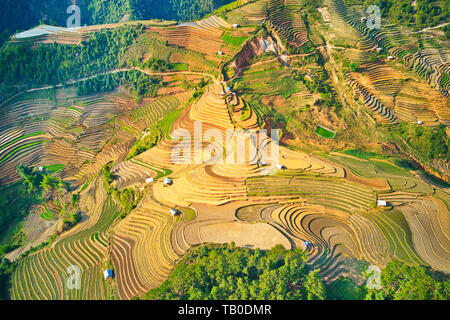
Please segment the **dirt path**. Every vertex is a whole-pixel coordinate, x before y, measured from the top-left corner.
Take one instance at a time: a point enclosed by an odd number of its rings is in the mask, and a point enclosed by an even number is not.
[[[5,256],[9,261],[13,262],[18,258],[24,253],[28,251],[31,247],[36,247],[49,239],[51,235],[55,233],[57,229],[57,223],[54,223],[53,225],[46,230],[34,241],[33,241],[22,247],[20,247],[6,254]]]
[[[309,56],[315,53],[316,52],[315,50],[311,52],[306,54],[297,54],[285,55],[287,54],[277,56],[274,58],[257,62],[248,66],[242,67],[236,74],[236,75],[231,78],[230,81],[235,79],[241,76],[242,71],[250,68],[270,63],[277,60],[281,60],[283,65],[290,67],[288,62],[290,58],[300,57],[304,57]]]
[[[51,85],[35,88],[29,89],[25,91],[27,93],[44,90],[48,90],[54,88],[61,88],[66,85],[72,85],[78,82],[87,80],[92,79],[98,76],[134,70],[136,70],[151,76],[163,76],[180,74],[197,75],[208,77],[212,79],[215,83],[224,84],[221,82],[211,74],[199,72],[187,71],[163,72],[152,72],[148,70],[144,70],[136,67],[132,68],[121,68],[112,70],[105,72],[99,73],[95,75],[78,79],[73,80],[73,79],[66,82],[55,85]],[[6,101],[1,104],[5,104],[16,96],[21,94],[25,92],[21,92],[6,100]]]
[[[448,22],[432,27],[428,27],[418,31],[417,33],[427,32],[427,31],[435,29],[438,29],[445,26],[450,24],[450,22]]]
[[[410,34],[423,33],[428,32],[433,30],[438,29],[445,26],[450,24],[450,22],[447,22],[433,27],[429,27],[421,29],[422,30],[417,31],[403,32],[406,34]]]

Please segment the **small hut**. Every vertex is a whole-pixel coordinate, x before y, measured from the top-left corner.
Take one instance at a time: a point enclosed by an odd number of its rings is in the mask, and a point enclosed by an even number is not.
[[[283,165],[279,163],[277,163],[276,166],[277,169],[285,169],[287,168]]]
[[[377,206],[381,207],[385,207],[387,206],[387,202],[384,200],[377,200]]]
[[[167,177],[164,179],[164,184],[165,186],[169,186],[173,184],[173,182],[171,178]]]
[[[104,278],[105,280],[110,279],[114,278],[113,277],[113,273],[111,269],[107,269],[103,271]]]

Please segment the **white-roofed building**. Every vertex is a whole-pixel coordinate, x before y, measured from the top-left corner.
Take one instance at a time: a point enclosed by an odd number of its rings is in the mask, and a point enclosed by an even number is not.
[[[151,178],[147,178],[145,181],[146,183],[150,183],[154,182],[154,178],[150,177]]]
[[[166,185],[172,185],[172,183],[173,183],[171,178],[167,177],[164,179],[164,185],[168,186]]]
[[[105,280],[113,278],[113,273],[111,269],[107,269],[103,271],[104,278]]]
[[[377,205],[381,207],[385,207],[387,206],[387,202],[384,200],[377,200]]]
[[[277,169],[285,169],[285,166],[279,163],[276,164]]]

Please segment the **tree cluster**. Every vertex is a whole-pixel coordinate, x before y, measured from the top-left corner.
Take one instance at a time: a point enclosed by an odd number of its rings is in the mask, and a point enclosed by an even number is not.
[[[129,153],[127,157],[127,160],[132,158],[153,147],[163,138],[163,134],[160,124],[156,123],[146,130],[143,137],[135,142],[135,143],[131,148]]]
[[[97,0],[79,0],[75,2],[79,6],[81,13],[81,25],[90,25],[97,24],[116,23],[126,18],[129,20],[140,20],[159,19],[185,21],[196,20],[201,18],[223,5],[230,3],[235,0],[169,0],[165,1],[153,0],[117,0],[113,1]],[[66,11],[70,3],[66,1],[56,0],[2,0],[2,9],[0,12],[0,44],[5,41],[13,34],[19,31],[27,30],[42,23],[44,24],[60,26],[66,26],[66,21],[72,13],[67,14]]]
[[[0,259],[7,253],[17,248],[22,244],[23,240],[20,236],[13,236],[12,239],[4,239],[4,237],[8,237],[7,233],[12,223],[20,220],[27,216],[29,208],[33,205],[41,202],[42,198],[40,194],[36,193],[29,194],[26,187],[21,181],[7,186],[0,187],[0,232],[2,240],[8,240],[8,242],[0,246]]]
[[[367,0],[365,2],[367,6],[373,4],[379,6],[383,17],[388,18],[393,22],[400,24],[413,24],[416,30],[444,23],[449,21],[449,6],[447,0],[416,0],[416,9],[413,5],[413,1],[405,0]]]
[[[97,76],[83,81],[77,82],[76,86],[78,95],[88,95],[101,92],[113,91],[118,85],[123,85],[129,87],[132,94],[133,94],[139,99],[148,96],[155,96],[161,83],[158,79],[151,77],[144,73],[137,70],[131,70],[129,71],[124,71],[99,75]]]
[[[136,208],[143,196],[142,192],[140,190],[131,188],[127,188],[120,190],[113,186],[113,183],[116,176],[114,174],[111,170],[113,165],[109,162],[103,169],[104,186],[108,194],[112,195],[115,201],[116,201],[122,205],[122,209],[121,211],[120,218],[123,218],[129,214],[132,210]]]
[[[321,69],[314,74],[308,75],[311,81],[306,78],[300,71],[293,71],[294,75],[294,80],[301,81],[310,93],[320,93],[321,97],[316,103],[318,105],[322,105],[328,107],[334,107],[339,108],[340,104],[335,98],[335,94],[332,88],[326,81],[329,78],[325,70]]]
[[[427,127],[409,123],[402,123],[391,129],[398,134],[414,148],[419,153],[421,158],[426,161],[430,161],[434,159],[444,159],[448,161],[450,160],[450,152],[449,148],[450,142],[447,136],[445,125],[442,124],[436,127]]]
[[[61,191],[64,186],[64,184],[61,179],[51,175],[44,171],[41,171],[36,168],[31,168],[22,164],[17,167],[17,171],[26,187],[28,193],[31,194],[37,192],[43,197],[47,193],[53,191]]]
[[[358,285],[348,277],[341,277],[326,285],[320,275],[320,269],[313,269],[305,263],[307,258],[305,253],[298,249],[286,250],[279,245],[268,251],[256,250],[245,248],[236,248],[233,242],[229,245],[218,245],[208,244],[192,250],[179,262],[167,280],[158,288],[150,290],[143,299],[204,300],[223,300],[227,299],[246,300],[304,299],[311,300],[333,299],[368,300],[449,300],[450,283],[445,275],[434,273],[421,266],[410,266],[395,260],[391,261],[380,274],[381,284],[381,289],[369,289],[366,284]]]
[[[324,299],[326,295],[326,290],[317,270],[313,271],[307,266],[305,254],[298,249],[286,250],[279,245],[268,251],[254,250],[243,248],[234,248],[233,242],[231,245],[207,245],[192,251],[179,263],[170,276],[159,288],[153,289],[147,294],[146,299],[185,299],[189,300],[208,299],[216,300],[221,299],[259,299],[263,300],[270,299]]]
[[[81,79],[124,66],[119,64],[120,57],[143,30],[142,25],[117,28],[110,30],[103,30],[96,33],[88,40],[82,43],[82,45],[42,44],[32,47],[28,44],[7,44],[0,51],[0,84],[24,84],[29,86],[54,85],[77,79]]]
[[[450,284],[446,276],[430,272],[425,267],[419,266],[409,266],[401,262],[394,260],[389,263],[382,271],[381,278],[382,289],[378,290],[374,289],[368,291],[366,299],[404,300],[449,300]]]

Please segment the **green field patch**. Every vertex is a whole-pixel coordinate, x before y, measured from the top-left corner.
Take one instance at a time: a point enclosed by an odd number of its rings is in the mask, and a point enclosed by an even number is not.
[[[261,70],[252,71],[250,68],[250,71],[246,71],[244,74],[246,75],[244,76],[250,76],[262,75],[266,73],[277,71],[279,71],[279,68],[277,67],[272,67],[267,69]]]
[[[67,109],[76,111],[77,112],[80,114],[82,114],[82,111],[72,106],[70,107],[67,108]]]
[[[144,167],[149,169],[157,173],[157,177],[156,175],[155,179],[158,179],[166,176],[172,174],[172,170],[168,169],[164,169],[156,168],[145,162],[135,158],[134,158],[130,160],[130,162]]]
[[[82,187],[80,191],[80,192],[86,189],[88,186],[90,182],[90,180],[86,182]]]
[[[54,213],[47,208],[45,208],[45,212],[44,212],[40,215],[44,220],[51,221],[54,217]]]
[[[195,211],[191,208],[187,207],[183,207],[179,209],[182,212],[183,216],[183,220],[184,222],[188,222],[194,220],[196,217],[197,216]]]
[[[416,265],[425,264],[417,254],[414,249],[414,245],[411,231],[407,222],[402,213],[394,210],[395,211],[384,211],[377,213],[360,213],[373,222],[383,234],[388,244],[390,254],[396,257],[406,263]]]
[[[45,134],[45,132],[35,132],[37,133],[32,133],[25,135],[22,136],[15,139],[4,145],[0,146],[0,150],[12,144],[25,138],[34,136],[38,135]]]
[[[123,121],[121,120],[119,121],[120,127],[120,128],[129,133],[132,135],[137,136],[141,133],[133,127],[127,124]]]
[[[142,119],[146,119],[149,123],[154,123],[160,120],[170,111],[176,109],[179,105],[179,101],[175,96],[171,96],[158,99],[145,104],[141,107],[135,109],[131,112],[131,116],[133,123]]]
[[[321,126],[318,126],[315,132],[318,135],[324,138],[331,139],[333,139],[335,137],[336,133],[328,129]]]
[[[56,164],[52,165],[44,166],[44,167],[48,172],[55,173],[61,172],[65,167],[65,165],[59,164]]]
[[[255,204],[257,205],[252,205],[241,207],[236,210],[236,214],[235,214],[237,218],[247,222],[255,223],[256,222],[265,222],[265,220],[261,217],[261,213],[264,208],[268,207],[268,205],[266,204]]]
[[[284,98],[282,99],[287,99],[292,96],[291,95],[295,93],[300,92],[303,87],[303,86],[300,82],[295,80],[291,77],[290,76],[286,76],[286,77],[279,78],[275,81],[275,85],[276,85],[280,95]]]
[[[17,148],[13,150],[2,158],[1,160],[0,158],[0,163],[4,162],[6,160],[11,156],[19,151],[28,147],[30,147],[36,145],[41,144],[45,142],[50,142],[48,141],[37,141]]]
[[[358,158],[367,160],[371,158],[373,158],[379,156],[377,153],[373,152],[367,152],[360,150],[356,149],[352,149],[350,150],[345,150],[341,152],[341,153],[353,156]]]
[[[228,44],[234,47],[239,47],[250,37],[236,37],[232,36],[227,32],[221,36],[221,39],[225,41]]]
[[[179,117],[181,115],[182,109],[179,109],[171,111],[159,122],[163,133],[168,139],[172,138],[170,136],[170,131],[173,125],[173,124]]]
[[[105,247],[107,247],[107,246],[99,237],[99,233],[98,231],[96,232],[91,235],[91,239],[92,241],[96,240],[97,241]]]
[[[168,69],[171,71],[188,71],[189,67],[189,65],[185,63],[178,62],[176,63],[171,63],[168,65]]]
[[[408,173],[404,169],[397,166],[393,164],[386,162],[382,160],[377,160],[373,159],[368,161],[374,165],[376,169],[383,171],[384,173],[391,174],[403,175]]]

